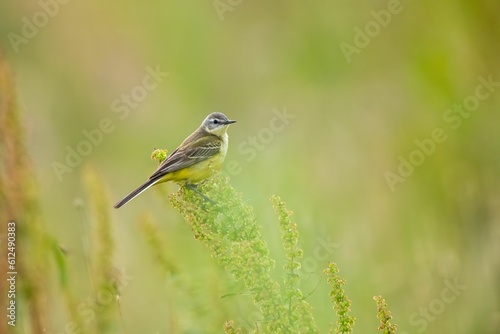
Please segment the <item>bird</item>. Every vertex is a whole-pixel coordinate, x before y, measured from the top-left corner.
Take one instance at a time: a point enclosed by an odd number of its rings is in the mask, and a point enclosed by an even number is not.
[[[201,195],[204,199],[212,201],[196,189],[196,184],[211,176],[216,169],[220,169],[226,155],[228,147],[228,136],[227,132],[229,125],[237,121],[228,119],[227,116],[220,112],[213,112],[206,117],[198,128],[190,135],[161,163],[153,174],[142,184],[115,204],[114,208],[118,209],[133,199],[152,186],[161,183],[169,181],[173,181],[185,186]]]

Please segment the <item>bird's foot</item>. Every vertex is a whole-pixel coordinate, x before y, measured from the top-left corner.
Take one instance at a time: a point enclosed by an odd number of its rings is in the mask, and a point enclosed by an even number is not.
[[[198,190],[197,184],[187,183],[185,185],[186,188],[191,190],[197,194],[201,197],[206,201],[214,205],[218,203],[208,197]]]

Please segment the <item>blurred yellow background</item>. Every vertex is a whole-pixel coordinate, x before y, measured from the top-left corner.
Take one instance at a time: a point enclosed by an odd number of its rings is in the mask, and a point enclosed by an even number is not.
[[[91,297],[81,228],[89,202],[82,181],[82,170],[91,166],[105,179],[111,205],[146,179],[156,169],[150,155],[154,148],[174,149],[210,112],[220,111],[239,122],[229,128],[230,143],[224,171],[253,208],[276,263],[275,277],[282,277],[283,252],[276,218],[268,198],[278,193],[294,212],[305,254],[303,291],[314,308],[315,319],[324,334],[335,317],[322,271],[329,260],[338,263],[356,320],[355,333],[377,331],[376,308],[371,296],[383,294],[402,333],[498,333],[500,326],[500,177],[500,115],[498,108],[500,101],[500,4],[496,1],[318,1],[313,3],[282,1],[152,1],[145,4],[130,0],[103,2],[42,0],[0,2],[0,51],[13,70],[30,155],[40,186],[41,206],[48,231],[68,252],[69,279],[79,304]],[[166,195],[178,187],[168,183],[149,190],[119,210],[111,211],[116,267],[133,277],[121,290],[122,325],[111,332],[144,333],[217,333],[226,319],[234,319],[239,326],[250,329],[258,319],[251,299],[196,240],[179,214],[170,207]],[[145,212],[150,212],[163,234],[177,273],[167,278],[157,265],[137,224]],[[70,333],[64,328],[69,320],[54,277],[47,289],[48,333]],[[16,333],[32,333],[24,323]],[[74,203],[84,203],[83,215]]]

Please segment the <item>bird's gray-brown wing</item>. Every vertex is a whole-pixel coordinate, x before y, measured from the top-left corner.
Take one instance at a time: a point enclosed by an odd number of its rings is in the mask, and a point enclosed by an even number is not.
[[[150,177],[150,179],[157,178],[166,174],[169,173],[180,170],[212,157],[220,152],[222,141],[216,135],[208,135],[206,133],[202,135],[193,136],[192,140],[187,140],[183,142],[183,144],[169,155],[158,168]]]

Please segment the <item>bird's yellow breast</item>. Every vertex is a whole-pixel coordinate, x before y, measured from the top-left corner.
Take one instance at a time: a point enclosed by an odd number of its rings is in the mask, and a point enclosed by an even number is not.
[[[224,152],[220,153],[210,158],[190,166],[177,171],[166,174],[158,183],[164,183],[162,182],[172,181],[180,183],[197,183],[211,176],[214,170],[220,169],[225,156]]]

